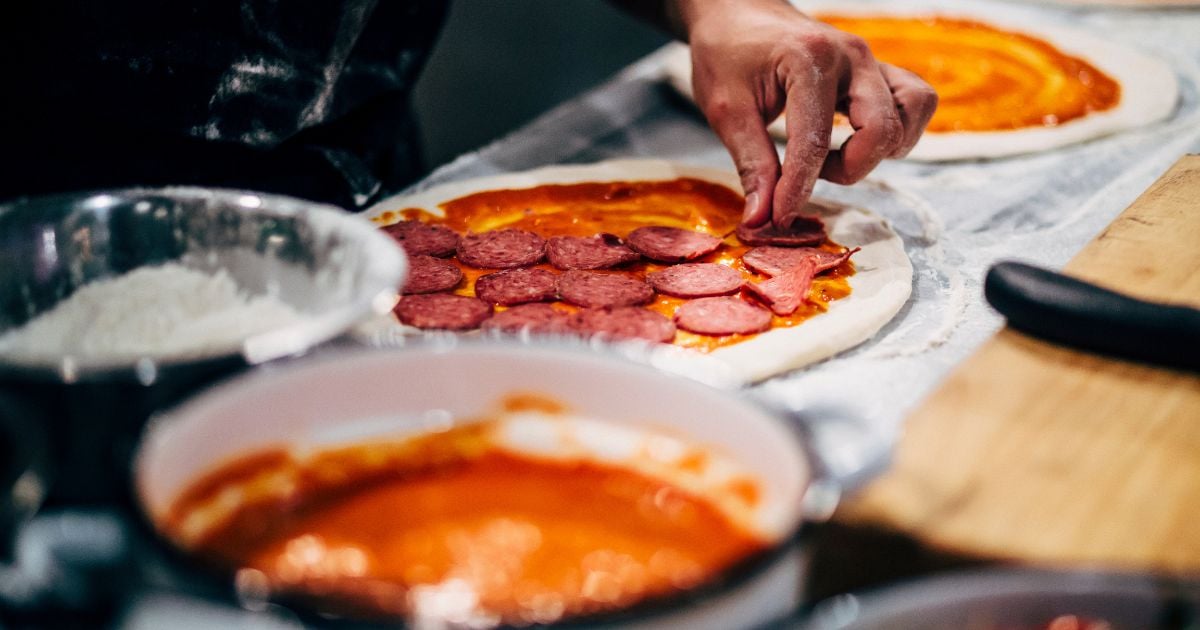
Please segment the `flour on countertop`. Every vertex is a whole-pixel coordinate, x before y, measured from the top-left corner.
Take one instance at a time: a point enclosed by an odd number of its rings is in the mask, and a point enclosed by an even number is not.
[[[71,356],[76,358],[167,357],[208,354],[215,350],[232,349],[251,336],[301,321],[303,317],[288,305],[271,296],[251,296],[240,290],[225,270],[208,273],[169,263],[161,266],[140,268],[119,277],[100,280],[82,287],[48,311],[31,320],[21,327],[0,335],[0,356],[19,358],[37,358]]]

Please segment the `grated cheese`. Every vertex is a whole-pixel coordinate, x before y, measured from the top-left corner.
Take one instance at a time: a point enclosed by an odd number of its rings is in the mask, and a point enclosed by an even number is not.
[[[202,355],[217,350],[231,350],[248,337],[300,321],[303,317],[288,305],[271,296],[250,296],[240,290],[225,270],[208,273],[169,263],[161,266],[139,268],[119,277],[101,280],[84,286],[50,310],[31,320],[21,327],[0,335],[0,356],[31,358],[50,358],[70,355],[77,358],[170,357]]]

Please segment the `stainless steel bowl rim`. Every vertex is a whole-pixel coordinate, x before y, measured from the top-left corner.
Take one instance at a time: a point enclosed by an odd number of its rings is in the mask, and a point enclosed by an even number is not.
[[[0,356],[0,375],[41,381],[74,383],[123,381],[153,384],[165,373],[198,365],[240,360],[252,365],[299,353],[341,334],[368,316],[386,313],[395,302],[398,287],[408,267],[403,250],[389,237],[368,221],[335,206],[281,195],[247,190],[176,186],[163,187],[139,187],[20,198],[0,205],[0,216],[18,207],[33,204],[65,204],[77,207],[97,208],[138,197],[156,197],[223,202],[243,206],[249,213],[260,207],[282,216],[302,216],[313,222],[334,225],[370,251],[375,271],[374,286],[355,299],[323,313],[309,315],[302,321],[251,336],[239,343],[205,352],[171,357],[96,358],[57,357],[53,359]]]

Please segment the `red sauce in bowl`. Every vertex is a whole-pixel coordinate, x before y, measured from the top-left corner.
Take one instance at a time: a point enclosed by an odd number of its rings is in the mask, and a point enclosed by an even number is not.
[[[483,428],[471,425],[402,444],[353,447],[298,461],[281,450],[260,453],[229,463],[191,485],[170,510],[163,527],[169,537],[197,556],[236,573],[241,586],[314,604],[319,610],[360,617],[432,618],[476,623],[525,625],[617,610],[645,600],[672,595],[711,581],[726,568],[767,548],[767,542],[733,522],[714,504],[673,484],[618,465],[581,460],[544,459],[495,448]]]

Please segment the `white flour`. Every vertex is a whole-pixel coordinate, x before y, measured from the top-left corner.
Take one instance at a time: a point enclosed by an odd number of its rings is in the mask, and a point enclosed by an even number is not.
[[[141,268],[116,278],[102,280],[86,285],[48,311],[19,327],[0,336],[0,355],[26,358],[72,356],[78,358],[165,357],[207,354],[214,350],[231,349],[250,336],[297,322],[303,317],[288,305],[268,296],[249,296],[242,292],[224,270],[211,274],[170,263],[161,266]]]

